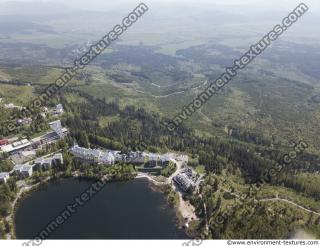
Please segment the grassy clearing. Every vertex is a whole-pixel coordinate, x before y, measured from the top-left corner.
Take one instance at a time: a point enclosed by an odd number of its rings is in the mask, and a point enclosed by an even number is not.
[[[4,98],[3,103],[14,103],[18,105],[22,106],[29,102],[34,96],[34,88],[32,87],[26,86],[22,86],[6,85],[2,84],[1,86],[0,84],[0,96]]]
[[[205,174],[206,172],[205,171],[205,167],[202,165],[198,165],[195,169],[196,172],[200,174]]]

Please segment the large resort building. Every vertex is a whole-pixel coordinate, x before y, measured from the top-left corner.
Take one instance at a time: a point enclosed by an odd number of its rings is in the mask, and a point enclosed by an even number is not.
[[[191,190],[194,186],[194,184],[192,180],[188,176],[186,173],[181,173],[179,174],[173,178],[174,182],[179,186],[179,188],[185,192],[187,192]]]
[[[138,165],[148,163],[149,167],[153,167],[160,166],[164,167],[168,165],[170,161],[170,157],[167,155],[160,155],[151,153],[137,152],[122,153],[119,151],[107,150],[91,149],[80,147],[76,144],[70,149],[70,153],[81,160],[90,163],[94,163],[112,165],[118,162],[123,162],[129,164],[133,164]]]
[[[127,163],[138,164],[142,164],[146,162],[147,160],[147,154],[146,154],[143,152],[130,152],[126,154],[120,154],[120,152],[117,152],[115,153],[117,161],[119,161]]]
[[[96,149],[89,149],[81,147],[77,146],[79,145],[75,145],[70,149],[70,153],[74,155],[76,157],[84,161],[91,163],[95,163],[111,165],[115,163],[115,158],[113,154],[109,152],[104,152],[100,150]]]

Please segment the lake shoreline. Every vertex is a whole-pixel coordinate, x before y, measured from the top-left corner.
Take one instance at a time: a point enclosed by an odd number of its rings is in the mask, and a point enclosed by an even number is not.
[[[156,187],[159,187],[170,186],[173,191],[179,196],[179,200],[178,204],[174,204],[174,207],[176,211],[176,216],[179,223],[178,227],[182,227],[189,236],[196,234],[193,230],[189,231],[187,230],[190,222],[199,220],[199,219],[195,213],[195,208],[191,205],[189,201],[185,201],[183,198],[182,194],[178,191],[172,180],[171,179],[171,183],[165,182],[161,182],[156,180],[148,174],[140,173],[139,172],[135,179],[147,179],[150,183]],[[161,189],[159,190],[163,193],[164,193]],[[166,196],[167,198],[168,200],[168,196]],[[168,204],[171,205],[173,204]]]
[[[71,179],[75,179],[82,180],[80,179],[89,180],[93,180],[97,181],[102,179],[73,174],[72,176],[65,176],[55,177],[51,176],[46,178],[35,184],[31,185],[27,187],[22,187],[19,191],[14,201],[12,201],[12,213],[6,217],[8,219],[8,223],[11,223],[12,227],[12,230],[10,234],[7,234],[7,238],[8,240],[12,239],[16,239],[16,225],[15,221],[17,210],[20,204],[23,200],[26,197],[34,191],[35,191],[42,185],[49,183],[50,181],[57,180]],[[175,226],[176,227],[181,229],[182,223],[184,220],[181,212],[178,206],[174,206],[176,213],[175,217],[177,222]],[[109,183],[117,183],[121,182],[132,181],[142,179],[136,176],[127,180],[112,180],[112,179],[105,181]],[[154,192],[160,192],[168,198],[164,192],[160,189],[152,190]],[[149,179],[149,183],[159,188],[159,184],[156,184]],[[167,198],[167,205],[170,206]],[[188,236],[187,230],[184,230]]]
[[[8,240],[12,239],[16,239],[16,235],[15,230],[16,232],[15,223],[15,217],[17,209],[19,205],[19,204],[23,198],[33,191],[34,191],[41,185],[53,180],[53,177],[48,177],[38,183],[31,185],[32,186],[23,187],[18,191],[17,195],[13,201],[11,203],[12,208],[12,212],[5,218],[8,223],[12,225],[12,229],[11,233],[7,233],[6,235],[6,239]]]

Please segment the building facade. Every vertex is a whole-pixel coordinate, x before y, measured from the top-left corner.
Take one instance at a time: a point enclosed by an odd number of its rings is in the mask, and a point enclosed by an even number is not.
[[[89,149],[81,147],[77,146],[79,145],[75,145],[68,151],[76,157],[84,161],[91,163],[98,163],[102,164],[113,165],[115,162],[115,155],[110,152],[106,152],[96,149]]]
[[[1,172],[3,173],[0,173],[0,184],[7,183],[7,181],[10,177],[9,173],[5,172]]]

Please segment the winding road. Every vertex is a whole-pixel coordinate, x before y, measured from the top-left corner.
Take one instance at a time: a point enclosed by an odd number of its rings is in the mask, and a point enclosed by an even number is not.
[[[262,202],[278,201],[282,201],[283,202],[288,203],[305,211],[311,213],[313,213],[320,216],[320,212],[315,211],[304,207],[294,202],[287,199],[281,198],[280,198],[277,196],[273,198],[266,198],[257,200],[257,201]],[[239,195],[228,190],[223,188],[222,190],[226,192],[228,192],[233,195],[239,198],[240,197]]]
[[[286,199],[275,197],[277,198],[270,198],[258,200],[261,202],[276,201],[280,201],[288,203],[301,209],[307,212],[313,213],[319,215],[320,217],[320,213],[306,208],[298,204]]]

